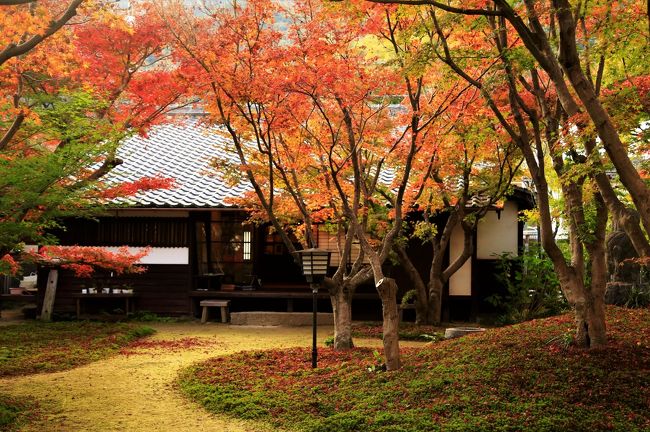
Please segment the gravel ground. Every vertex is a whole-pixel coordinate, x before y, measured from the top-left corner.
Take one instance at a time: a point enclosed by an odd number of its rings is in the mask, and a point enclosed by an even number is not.
[[[201,343],[180,344],[183,348],[144,347],[65,372],[42,374],[0,380],[0,391],[17,396],[33,397],[40,406],[41,416],[22,431],[71,431],[130,431],[174,432],[185,431],[266,431],[271,429],[259,423],[212,415],[182,397],[172,385],[180,369],[207,358],[245,350],[277,348],[297,346],[309,346],[311,339],[311,327],[243,327],[212,323],[153,323],[158,333],[149,340],[156,341],[197,341]],[[319,345],[332,332],[331,328],[323,327],[319,329]],[[359,345],[381,345],[379,340],[358,340]],[[420,343],[404,343],[404,345],[423,345]]]

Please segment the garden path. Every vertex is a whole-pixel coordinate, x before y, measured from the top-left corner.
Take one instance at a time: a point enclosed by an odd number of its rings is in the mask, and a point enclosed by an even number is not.
[[[157,332],[150,341],[179,341],[182,348],[136,349],[129,354],[121,354],[65,372],[42,374],[0,380],[0,392],[35,398],[41,408],[42,416],[22,430],[26,432],[39,431],[64,432],[82,431],[89,432],[122,431],[136,432],[221,431],[231,432],[268,430],[262,424],[210,415],[197,405],[188,401],[177,392],[172,384],[179,370],[203,359],[244,350],[276,348],[310,345],[311,327],[242,327],[211,323],[203,325],[196,323],[154,323]],[[320,342],[331,333],[331,328],[319,328]],[[364,340],[361,345],[381,345],[379,340]],[[203,343],[184,343],[189,340]]]

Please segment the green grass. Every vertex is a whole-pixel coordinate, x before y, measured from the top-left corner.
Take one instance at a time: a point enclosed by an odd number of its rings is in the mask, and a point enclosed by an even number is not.
[[[116,352],[131,341],[155,333],[152,328],[130,324],[119,324],[88,322],[60,322],[50,323],[32,322],[0,328],[0,377],[23,375],[42,372],[52,372],[65,370],[92,362],[106,357]]]
[[[610,343],[606,348],[587,351],[571,345],[573,323],[570,314],[492,330],[481,334],[402,351],[404,366],[399,372],[378,372],[377,361],[371,349],[355,349],[347,352],[319,349],[319,369],[311,370],[309,348],[245,353],[209,360],[183,372],[177,381],[182,391],[210,411],[242,418],[258,419],[290,430],[319,431],[527,431],[649,431],[650,425],[650,310],[632,310],[611,307],[608,311]]]

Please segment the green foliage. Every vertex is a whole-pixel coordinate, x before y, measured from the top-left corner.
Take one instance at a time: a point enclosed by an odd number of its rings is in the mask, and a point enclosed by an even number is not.
[[[437,233],[437,228],[436,224],[431,222],[425,221],[419,221],[414,225],[413,232],[413,236],[421,240],[423,244],[432,241]]]
[[[415,290],[408,290],[403,296],[401,300],[401,305],[404,306],[411,304],[417,299],[417,291]]]
[[[650,310],[609,307],[607,311],[609,334],[616,342],[598,350],[586,351],[571,344],[575,318],[570,314],[528,322],[419,348],[402,348],[403,367],[399,372],[381,373],[367,368],[382,356],[367,347],[342,351],[319,349],[319,368],[311,369],[309,348],[240,353],[208,360],[184,371],[178,381],[183,392],[211,412],[266,421],[276,430],[307,431],[427,432],[438,431],[593,431],[598,430],[641,431],[650,429],[650,414],[646,408],[650,384],[647,371],[650,367]]]
[[[574,342],[574,332],[570,329],[565,333],[555,336],[548,341],[549,345],[555,344],[559,349],[566,351]]]
[[[324,419],[312,422],[306,429],[316,432],[362,432],[366,430],[366,422],[362,413],[354,411],[349,412],[339,413],[331,416]]]
[[[141,326],[128,331],[125,337],[126,341],[130,341],[150,336],[156,333],[156,330],[150,327],[145,326]]]
[[[436,333],[430,334],[420,334],[417,340],[420,340],[430,342],[438,342],[446,339],[443,333],[437,332]]]
[[[631,308],[641,308],[650,306],[650,270],[646,267],[641,267],[638,282],[633,284],[628,296],[625,306]]]
[[[444,328],[437,327],[429,325],[418,325],[414,323],[404,322],[400,322],[399,335],[400,340],[430,342],[444,340]],[[382,324],[378,322],[365,322],[363,323],[353,323],[352,334],[353,338],[364,338],[383,339],[383,331]]]
[[[385,372],[386,370],[386,366],[384,362],[383,363],[383,358],[377,350],[376,350],[372,352],[373,356],[373,363],[367,366],[367,370],[372,373]]]
[[[551,261],[538,246],[533,246],[522,255],[514,258],[509,255],[501,255],[497,265],[498,271],[497,278],[506,292],[499,294],[495,294],[486,299],[491,304],[500,310],[499,322],[504,325],[558,314],[567,309],[567,303],[560,289],[559,282]]]
[[[22,143],[3,150],[0,156],[0,216],[3,222],[0,228],[0,251],[19,250],[21,243],[49,244],[55,242],[54,238],[46,234],[47,230],[56,226],[56,219],[65,216],[85,216],[96,214],[98,210],[98,202],[88,196],[95,183],[83,181],[84,172],[96,164],[101,157],[114,152],[118,141],[125,136],[106,120],[100,120],[93,113],[102,109],[102,103],[85,92],[63,92],[58,94],[33,96],[34,110],[39,116],[39,122],[27,120],[21,129]]]
[[[334,345],[335,340],[334,336],[328,336],[324,341],[324,345],[327,347],[333,347]]]
[[[19,410],[16,408],[3,402],[0,402],[0,430],[5,431],[16,422]]]

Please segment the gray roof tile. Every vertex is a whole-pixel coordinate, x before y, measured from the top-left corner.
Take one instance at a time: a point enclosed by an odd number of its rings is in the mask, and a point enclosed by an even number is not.
[[[238,159],[231,142],[223,131],[216,127],[207,127],[194,120],[189,120],[182,124],[167,124],[154,127],[146,137],[134,136],[124,141],[118,151],[118,155],[124,162],[110,173],[106,178],[111,184],[137,180],[143,177],[163,176],[175,179],[175,187],[168,190],[152,190],[139,193],[132,197],[118,199],[115,203],[143,207],[229,207],[233,206],[228,199],[242,197],[246,191],[252,190],[249,184],[243,177],[238,185],[233,186],[227,183],[221,174],[213,170],[209,163],[216,157],[238,163]]]

